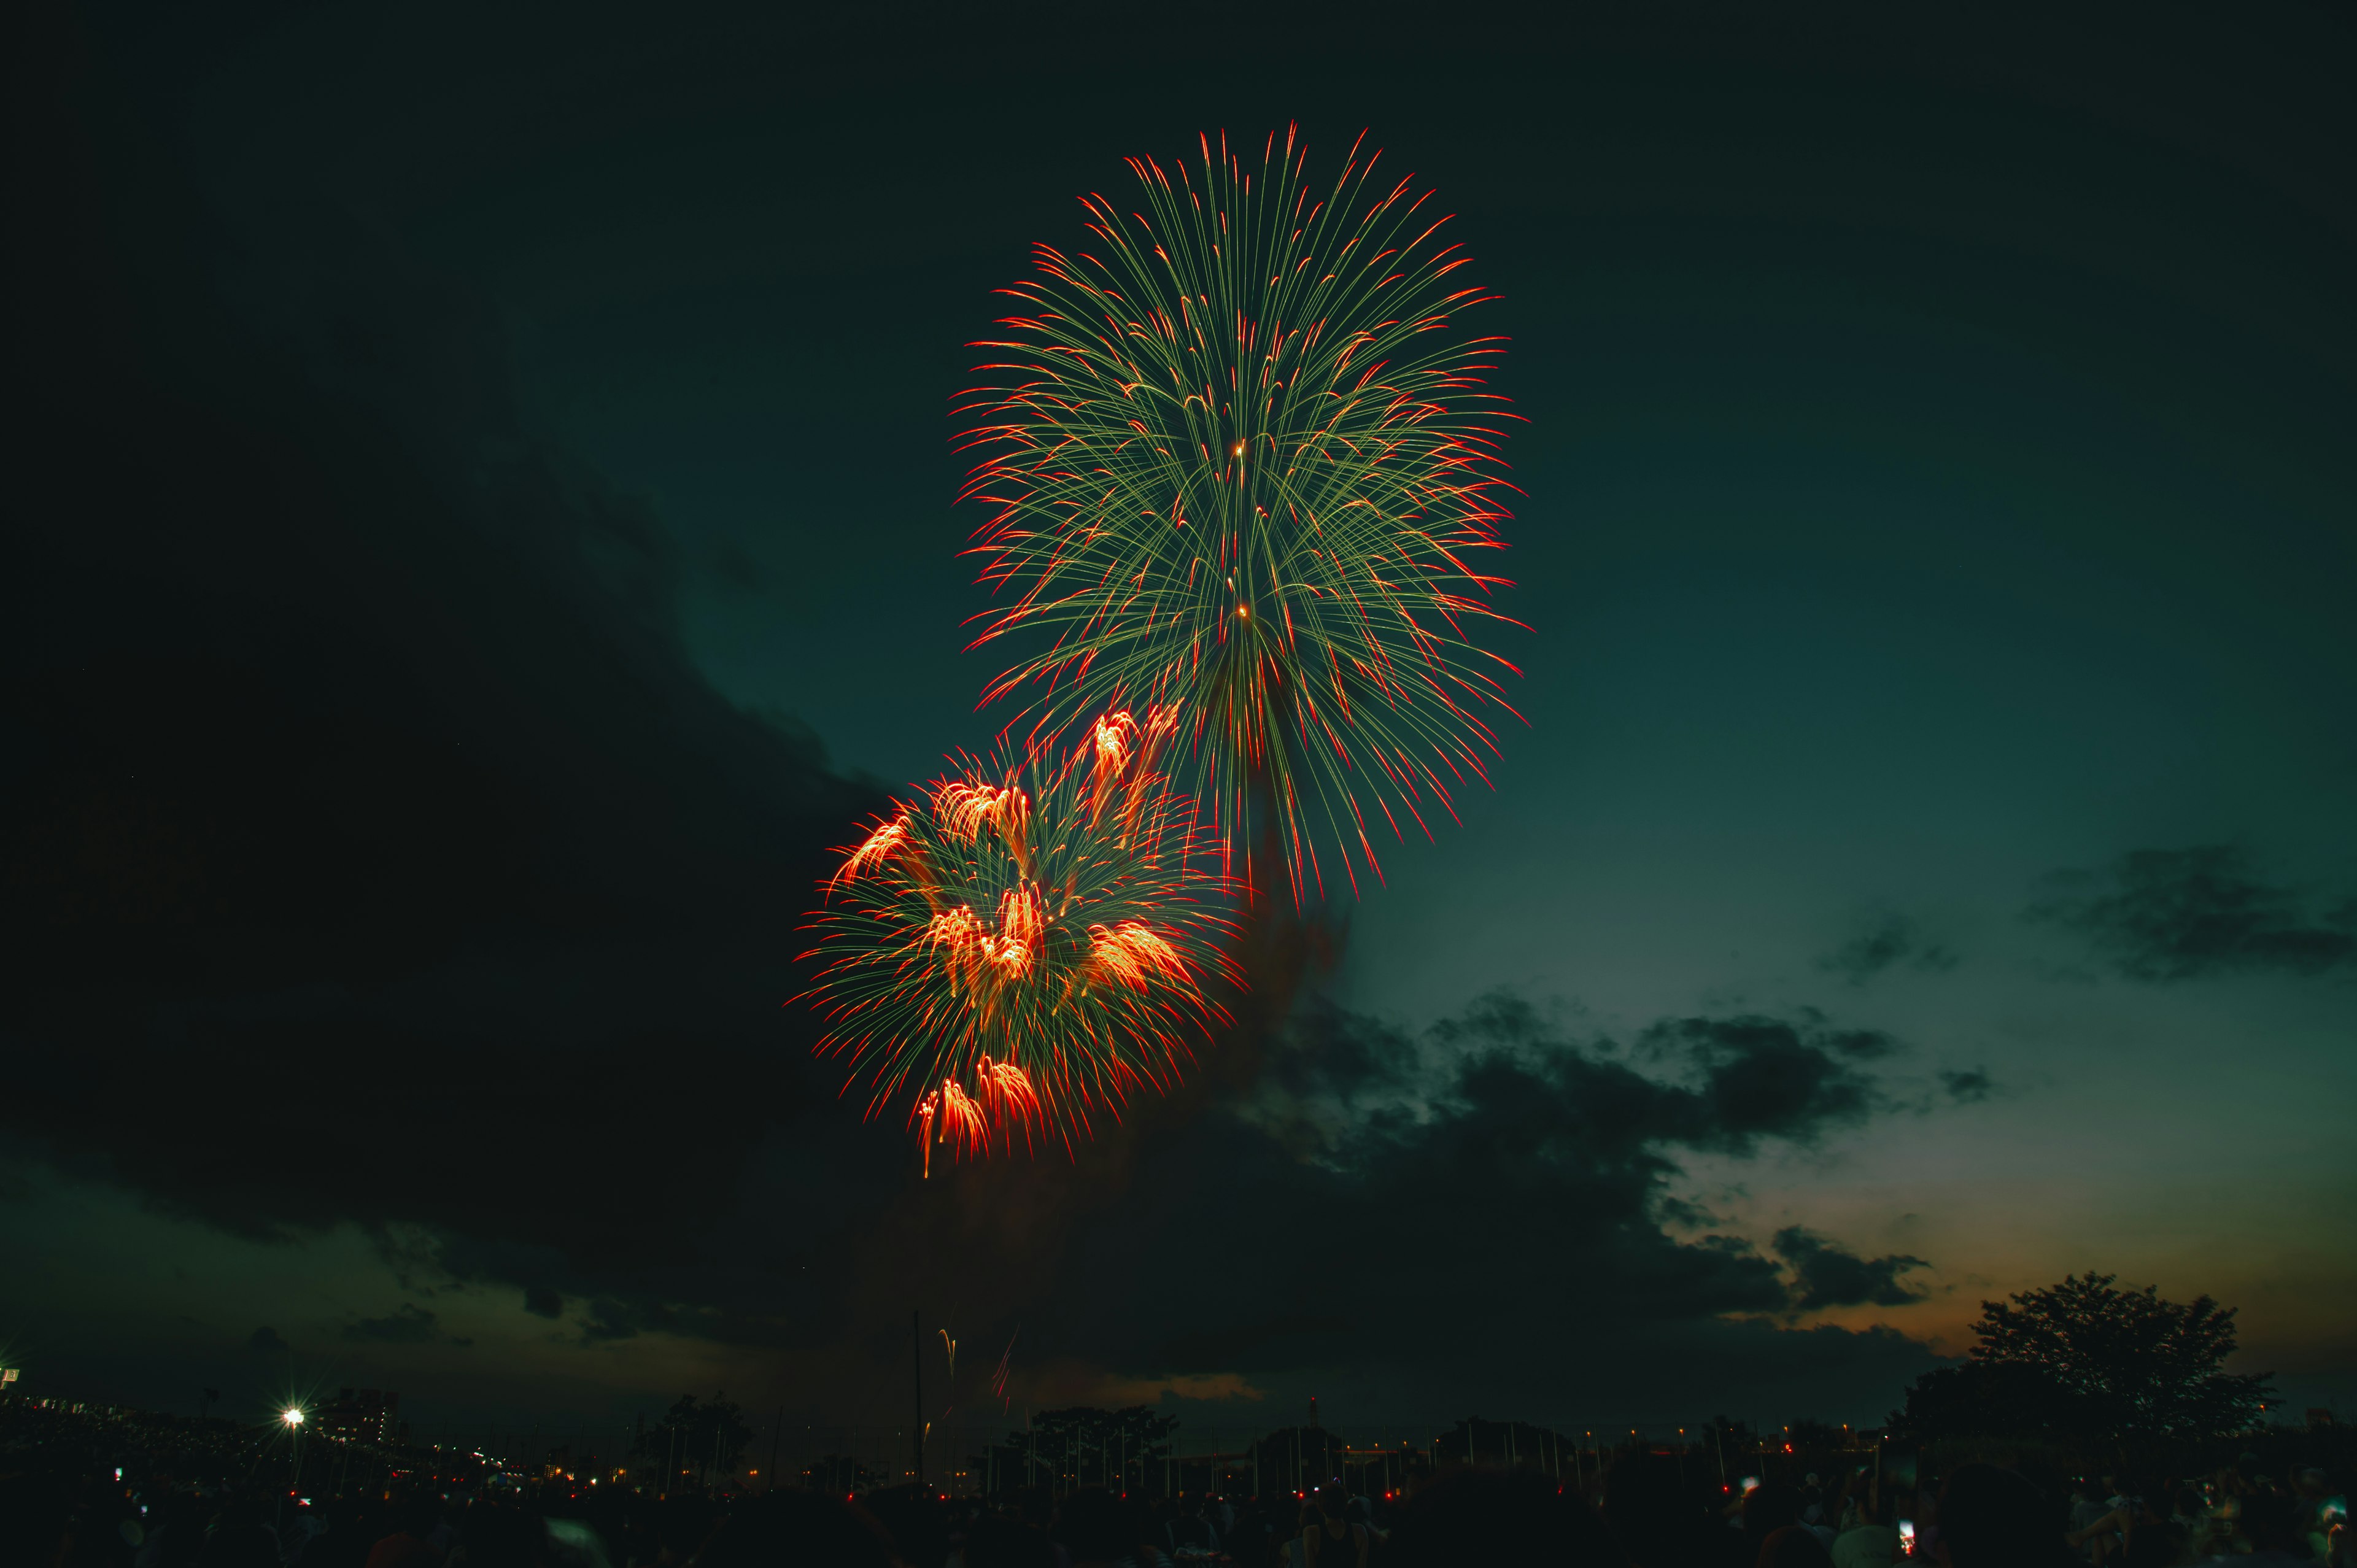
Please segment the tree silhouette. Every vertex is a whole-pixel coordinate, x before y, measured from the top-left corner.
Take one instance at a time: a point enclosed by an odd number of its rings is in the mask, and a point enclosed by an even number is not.
[[[1107,1486],[1116,1489],[1144,1481],[1168,1454],[1168,1436],[1178,1422],[1145,1406],[1129,1406],[1115,1412],[1092,1407],[1074,1407],[1036,1413],[1028,1426],[1010,1433],[1006,1444],[1024,1474],[1063,1486]]]
[[[1907,1392],[1904,1411],[1890,1412],[1890,1427],[1919,1441],[1950,1437],[2021,1436],[2048,1432],[2059,1435],[2075,1435],[2076,1423],[2038,1369],[2018,1363],[1967,1362],[1964,1365],[1939,1369],[1921,1376]]]
[[[1930,1373],[1909,1391],[1907,1409],[1893,1421],[1919,1437],[2047,1431],[2074,1436],[2190,1436],[2234,1431],[2249,1424],[2271,1392],[2269,1375],[2228,1374],[2222,1365],[2237,1347],[2234,1313],[2204,1294],[2183,1305],[2159,1297],[2152,1285],[2140,1291],[2115,1289],[2115,1276],[2090,1273],[2015,1294],[2008,1303],[1985,1302],[1967,1365]]]
[[[754,1434],[742,1417],[742,1409],[717,1391],[709,1402],[700,1402],[694,1394],[683,1394],[657,1423],[642,1428],[633,1444],[634,1455],[663,1463],[666,1468],[665,1490],[677,1487],[683,1475],[693,1475],[697,1487],[706,1487],[714,1477],[733,1475],[737,1460]]]
[[[831,1454],[817,1458],[802,1471],[803,1485],[815,1491],[851,1494],[866,1491],[874,1486],[874,1477],[863,1463],[854,1457]]]

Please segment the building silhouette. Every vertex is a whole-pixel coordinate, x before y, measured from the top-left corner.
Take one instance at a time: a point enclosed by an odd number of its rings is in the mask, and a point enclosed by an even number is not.
[[[339,1390],[335,1400],[324,1403],[312,1413],[310,1434],[345,1442],[362,1442],[381,1444],[390,1443],[396,1434],[399,1396],[397,1391],[345,1387]]]

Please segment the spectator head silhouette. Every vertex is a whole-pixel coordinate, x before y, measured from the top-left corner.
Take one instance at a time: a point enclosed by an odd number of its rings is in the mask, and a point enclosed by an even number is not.
[[[466,1519],[464,1534],[468,1563],[477,1568],[544,1568],[548,1561],[546,1530],[541,1516],[524,1507],[510,1505],[471,1509]]]
[[[1623,1546],[1632,1556],[1658,1551],[1663,1530],[1691,1511],[1695,1499],[1689,1492],[1676,1458],[1641,1448],[1620,1456],[1607,1474],[1601,1514]]]
[[[1511,1563],[1515,1568],[1628,1568],[1628,1558],[1597,1511],[1581,1498],[1565,1493],[1553,1479],[1538,1472],[1464,1469],[1448,1472],[1423,1485],[1414,1493],[1396,1528],[1385,1562],[1398,1568],[1482,1568]]]
[[[2119,1560],[2120,1568],[2169,1568],[2179,1561],[2180,1541],[2165,1527],[2156,1525],[2136,1529]]]
[[[1803,1504],[1800,1493],[1789,1485],[1769,1480],[1753,1488],[1743,1500],[1742,1516],[1744,1533],[1755,1550],[1775,1530],[1798,1522]]]
[[[1092,1487],[1078,1491],[1064,1498],[1059,1511],[1060,1526],[1058,1533],[1076,1568],[1092,1563],[1111,1563],[1134,1552],[1139,1532],[1134,1529],[1130,1510],[1117,1498],[1103,1488]]]
[[[823,1563],[845,1568],[893,1568],[897,1561],[889,1537],[869,1515],[834,1494],[783,1493],[738,1508],[721,1528],[709,1533],[694,1552],[671,1560],[694,1562],[698,1568],[774,1568],[788,1563]]]
[[[986,1513],[972,1521],[965,1531],[963,1560],[965,1568],[1057,1568],[1053,1544],[1043,1531],[1019,1520]]]
[[[2067,1520],[2061,1509],[2018,1473],[1992,1465],[1976,1463],[1962,1466],[1949,1477],[1939,1496],[1937,1547],[1951,1568],[2057,1568],[2078,1562],[2063,1541]]]
[[[1813,1531],[1798,1523],[1774,1529],[1764,1538],[1756,1563],[1756,1568],[1831,1568],[1831,1554]]]
[[[1834,1568],[1834,1555],[1807,1526],[1782,1526],[1768,1532],[1768,1539],[1760,1542],[1760,1553],[1756,1561],[1760,1568]]]
[[[2244,1500],[2240,1518],[2241,1531],[2247,1539],[2254,1553],[2276,1552],[2305,1558],[2309,1553],[2309,1546],[2300,1529],[2297,1500],[2287,1496],[2268,1492],[2255,1494]]]

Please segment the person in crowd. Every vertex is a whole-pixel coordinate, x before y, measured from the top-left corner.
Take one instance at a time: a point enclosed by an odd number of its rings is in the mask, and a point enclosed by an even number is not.
[[[1125,1498],[1121,1499],[1127,1520],[1126,1530],[1134,1547],[1123,1561],[1123,1568],[1176,1568],[1164,1544],[1168,1530],[1168,1516],[1143,1498]]]
[[[72,1543],[69,1531],[71,1511],[70,1498],[49,1474],[29,1469],[16,1474],[0,1474],[0,1562],[21,1563],[45,1568],[68,1562]]]
[[[671,1563],[693,1563],[696,1568],[784,1568],[790,1564],[826,1564],[830,1568],[900,1568],[890,1539],[872,1517],[838,1495],[787,1492],[737,1509],[720,1530],[710,1532],[691,1557],[662,1559]],[[1005,1560],[1011,1568],[1039,1568],[1039,1564],[1017,1557]]]
[[[1304,1560],[1308,1532],[1320,1527],[1322,1517],[1318,1509],[1315,1497],[1303,1500],[1298,1504],[1289,1536],[1280,1543],[1275,1558],[1281,1568],[1305,1568]]]
[[[2211,1511],[2198,1482],[2183,1479],[2169,1488],[2169,1512],[2167,1521],[2171,1535],[2183,1543],[2186,1555],[2197,1559],[2209,1555],[2213,1522]]]
[[[2066,1534],[2067,1542],[2099,1567],[2115,1561],[2129,1551],[2140,1529],[2147,1532],[2162,1528],[2161,1522],[2143,1502],[2142,1487],[2106,1476],[2103,1488],[2106,1495],[2102,1512],[2083,1525],[2074,1525]],[[2071,1516],[2073,1521],[2083,1517],[2088,1506],[2074,1500]]]
[[[1362,1494],[1352,1494],[1344,1516],[1350,1522],[1367,1530],[1371,1554],[1379,1553],[1383,1543],[1388,1540],[1389,1531],[1377,1523],[1372,1500]]]
[[[1878,1488],[1871,1481],[1852,1492],[1846,1513],[1851,1523],[1834,1541],[1828,1552],[1835,1568],[1886,1568],[1904,1558],[1904,1543],[1886,1512]]]
[[[439,1568],[550,1568],[546,1526],[541,1515],[523,1505],[480,1505],[468,1511],[459,1541]]]
[[[192,1568],[203,1543],[203,1518],[193,1498],[167,1494],[156,1507],[143,1541],[132,1561],[132,1568]],[[306,1554],[305,1568],[326,1563],[328,1568],[346,1568],[342,1563],[327,1563],[327,1555],[315,1547]],[[359,1558],[354,1559],[349,1568],[359,1568]]]
[[[1808,1530],[1828,1554],[1839,1533],[1833,1521],[1839,1519],[1847,1505],[1847,1494],[1850,1479],[1847,1476],[1829,1493],[1819,1487],[1815,1500],[1810,1500],[1806,1487],[1800,1524]]]
[[[2244,1499],[2240,1520],[2242,1536],[2250,1554],[2227,1559],[2242,1568],[2287,1568],[2291,1564],[2315,1562],[2306,1530],[2301,1530],[2298,1507],[2292,1497],[2269,1489],[2257,1489]]]
[[[1144,1539],[1146,1524],[1138,1510],[1103,1488],[1089,1487],[1064,1498],[1059,1510],[1059,1536],[1071,1559],[1071,1568],[1168,1568],[1168,1558]]]
[[[1242,1568],[1269,1568],[1279,1554],[1279,1539],[1266,1503],[1251,1500],[1242,1510],[1232,1510],[1232,1522],[1221,1531],[1229,1556]]]
[[[2291,1476],[2291,1487],[2295,1498],[2298,1527],[2309,1539],[2312,1555],[2320,1561],[2328,1556],[2331,1504],[2326,1475],[2321,1469],[2310,1467],[2298,1470]]]
[[[1722,1557],[1721,1541],[1728,1534],[1706,1516],[1698,1498],[1689,1492],[1676,1457],[1640,1448],[1623,1455],[1606,1474],[1601,1513],[1626,1556],[1644,1568],[1688,1568],[1692,1565],[1717,1564]]]
[[[1167,1528],[1167,1536],[1173,1553],[1187,1550],[1204,1554],[1214,1554],[1220,1550],[1221,1534],[1216,1526],[1205,1517],[1200,1498],[1183,1494],[1178,1500],[1178,1512]]]
[[[1837,1481],[1825,1492],[1823,1503],[1814,1519],[1804,1516],[1803,1522],[1809,1523],[1829,1552],[1834,1541],[1848,1528],[1856,1509],[1853,1494],[1870,1483],[1870,1471],[1865,1466],[1850,1466],[1844,1469]]]
[[[1467,1469],[1448,1472],[1416,1488],[1394,1530],[1386,1563],[1397,1568],[1631,1568],[1630,1560],[1597,1509],[1537,1472]]]
[[[2050,1501],[2018,1473],[1996,1466],[1973,1462],[1961,1466],[1949,1477],[1938,1497],[1935,1552],[1947,1568],[2062,1568],[2077,1561],[2065,1541],[2067,1516],[2060,1501]]]
[[[1785,1527],[1798,1523],[1803,1500],[1799,1489],[1787,1484],[1770,1480],[1751,1488],[1743,1498],[1739,1516],[1741,1543],[1735,1559],[1745,1565],[1757,1561],[1769,1535]]]
[[[1825,1548],[1813,1530],[1804,1524],[1795,1523],[1774,1530],[1763,1541],[1755,1568],[1829,1568],[1831,1559]]]
[[[371,1546],[364,1568],[439,1568],[440,1557],[429,1545],[427,1539],[440,1522],[437,1500],[409,1489],[393,1498],[384,1516],[384,1533]]]
[[[1297,1568],[1365,1568],[1370,1547],[1366,1527],[1351,1523],[1349,1515],[1351,1499],[1346,1487],[1331,1482],[1318,1491],[1315,1514],[1302,1530],[1302,1549],[1297,1555]]]
[[[2125,1543],[2126,1530],[2132,1528],[2127,1519],[2116,1510],[2105,1508],[2083,1526],[2066,1531],[2066,1540],[2082,1559],[2102,1568]],[[2072,1511],[2074,1517],[2085,1510],[2074,1506]]]
[[[2100,1499],[2098,1487],[2085,1477],[2073,1477],[2070,1482],[2068,1528],[2073,1533],[2088,1530],[2111,1511],[2107,1504]]]
[[[1059,1568],[1058,1550],[1044,1532],[1018,1520],[986,1512],[967,1526],[956,1568]]]
[[[226,1498],[211,1523],[197,1558],[198,1568],[278,1568],[282,1556],[278,1538],[268,1523],[264,1509],[258,1498],[232,1494]],[[378,1568],[372,1559],[369,1568]]]

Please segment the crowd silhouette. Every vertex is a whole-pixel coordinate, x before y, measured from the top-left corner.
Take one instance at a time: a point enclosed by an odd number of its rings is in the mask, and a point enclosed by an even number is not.
[[[355,1497],[310,1498],[224,1462],[233,1449],[73,1449],[19,1439],[0,1448],[0,1563],[48,1568],[770,1568],[802,1563],[889,1568],[1867,1568],[1920,1560],[1965,1568],[2148,1568],[2212,1562],[2269,1568],[2296,1563],[2351,1564],[2343,1475],[2278,1450],[2274,1465],[2248,1453],[2213,1471],[2165,1477],[2053,1472],[2033,1462],[1961,1461],[1921,1477],[1854,1452],[1792,1460],[1822,1468],[1722,1482],[1669,1451],[1631,1445],[1572,1485],[1541,1469],[1456,1465],[1398,1492],[1365,1497],[1337,1479],[1313,1490],[1259,1497],[1150,1497],[1100,1487],[1018,1487],[987,1498],[952,1498],[911,1485],[854,1495],[799,1489],[671,1497],[473,1486],[400,1475]],[[2321,1457],[2342,1466],[2347,1451],[2325,1444]]]

